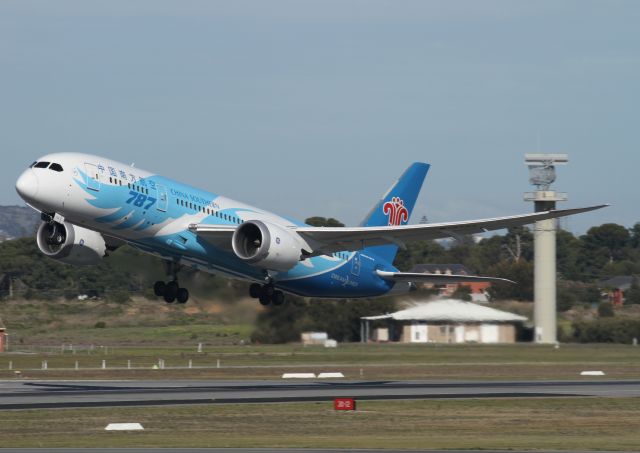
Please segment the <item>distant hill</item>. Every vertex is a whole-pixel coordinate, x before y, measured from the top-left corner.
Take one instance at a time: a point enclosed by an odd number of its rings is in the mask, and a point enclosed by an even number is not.
[[[40,219],[38,213],[31,208],[24,206],[0,206],[0,241],[5,240],[35,235]]]

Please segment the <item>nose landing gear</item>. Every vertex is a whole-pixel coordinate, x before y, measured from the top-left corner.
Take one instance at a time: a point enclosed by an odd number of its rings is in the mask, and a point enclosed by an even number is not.
[[[280,290],[276,290],[272,284],[267,284],[261,285],[257,283],[251,284],[249,289],[250,297],[258,299],[261,305],[266,306],[272,303],[277,306],[282,305],[285,301],[284,293]]]

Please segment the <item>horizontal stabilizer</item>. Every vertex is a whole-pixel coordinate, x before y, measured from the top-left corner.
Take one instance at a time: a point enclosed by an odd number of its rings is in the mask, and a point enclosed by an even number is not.
[[[377,273],[380,277],[386,280],[398,282],[414,282],[438,284],[472,283],[477,282],[507,283],[514,284],[516,282],[503,278],[480,276],[458,275],[444,274],[422,273],[391,272],[378,270]]]

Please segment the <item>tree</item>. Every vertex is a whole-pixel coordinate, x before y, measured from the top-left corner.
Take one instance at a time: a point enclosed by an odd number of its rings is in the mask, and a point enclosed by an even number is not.
[[[524,301],[529,301],[533,300],[533,263],[526,261],[514,262],[506,261],[502,261],[489,268],[488,274],[494,276],[508,279],[514,281],[516,284],[504,283],[492,283],[489,292],[492,298],[500,300],[509,299]]]
[[[395,301],[389,298],[334,300],[307,300],[296,297],[288,297],[286,306],[276,307],[268,306],[258,317],[255,330],[251,340],[263,343],[282,343],[299,341],[301,333],[305,331],[323,331],[328,333],[330,337],[339,341],[358,341],[360,337],[360,317],[376,315],[395,311]]]
[[[630,257],[631,253],[631,236],[628,230],[623,226],[612,223],[608,223],[595,227],[590,228],[585,235],[581,236],[582,245],[578,259],[582,266],[582,272],[591,278],[602,276],[602,269],[609,263],[626,259]]]
[[[638,249],[640,249],[640,222],[634,224],[634,226],[630,229],[631,239],[630,244],[633,248]]]
[[[634,277],[630,288],[624,293],[625,299],[626,304],[640,304],[640,285],[638,277]]]
[[[615,313],[614,312],[613,305],[609,302],[601,302],[598,306],[598,316],[601,318],[614,317]]]
[[[557,287],[557,311],[560,312],[566,311],[578,304],[587,305],[596,304],[601,301],[601,296],[600,291],[595,284],[572,281],[559,281]]]
[[[567,280],[588,280],[583,273],[578,261],[578,257],[581,249],[581,240],[568,231],[560,229],[557,231],[556,242],[557,272],[561,276]]]
[[[406,249],[400,249],[394,262],[395,266],[402,271],[408,271],[416,264],[449,262],[449,254],[447,250],[435,241],[430,240],[428,241],[419,241],[408,244]]]
[[[503,242],[502,246],[512,260],[517,262],[523,259],[531,261],[533,258],[533,235],[528,227],[522,226],[517,227],[508,228],[508,233],[503,238]]]
[[[457,299],[465,301],[470,301],[472,300],[471,295],[471,289],[468,285],[459,284],[452,296],[453,299]]]
[[[305,222],[309,225],[319,227],[344,227],[345,225],[337,219],[333,218],[328,218],[317,216],[306,218]]]

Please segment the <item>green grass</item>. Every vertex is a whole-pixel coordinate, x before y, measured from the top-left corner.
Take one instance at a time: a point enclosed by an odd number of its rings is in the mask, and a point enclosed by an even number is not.
[[[197,353],[198,339],[208,335],[214,338],[238,338],[246,333],[243,326],[182,326],[161,328],[141,328],[138,333],[148,339],[149,347],[137,346],[96,347],[92,350],[79,350],[74,354],[68,351],[61,354],[61,347],[53,348],[48,352],[24,350],[28,353],[12,353],[0,355],[0,377],[12,377],[13,373],[8,370],[10,360],[14,370],[22,370],[25,377],[40,378],[141,378],[276,378],[286,371],[303,368],[309,371],[343,371],[348,378],[357,379],[502,379],[577,378],[580,371],[587,369],[601,369],[611,378],[636,378],[640,372],[640,348],[627,345],[562,345],[558,350],[553,347],[527,344],[503,345],[458,345],[346,344],[333,349],[316,346],[305,347],[299,344],[285,345],[211,345],[204,341],[203,353]],[[195,334],[190,346],[155,346],[151,338],[185,338]],[[104,339],[116,339],[120,336],[137,335],[130,328],[94,329],[110,333]],[[196,369],[150,370],[162,358],[167,368],[186,368],[190,359]],[[129,360],[133,368],[142,370],[101,370],[102,360],[106,360],[107,368],[126,368]],[[43,360],[47,360],[49,371],[38,371]],[[73,370],[76,360],[83,371]],[[221,368],[215,368],[220,360]]]
[[[0,413],[0,435],[3,447],[184,447],[267,447],[332,448],[443,449],[626,450],[635,450],[640,444],[640,399],[589,398],[559,399],[493,399],[465,400],[358,402],[358,411],[352,413],[334,412],[330,403],[186,406],[154,408],[72,409],[65,410],[7,411]],[[104,432],[104,426],[116,422],[140,422],[145,428],[145,432]]]
[[[89,342],[95,345],[134,345],[144,347],[150,345],[162,345],[171,349],[171,344],[180,344],[191,343],[196,344],[200,342],[219,345],[230,345],[249,341],[252,330],[251,325],[217,325],[182,325],[160,326],[89,328],[62,329],[56,332],[56,339],[58,343],[85,345]]]

